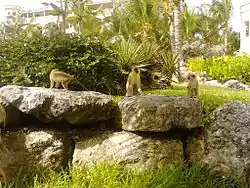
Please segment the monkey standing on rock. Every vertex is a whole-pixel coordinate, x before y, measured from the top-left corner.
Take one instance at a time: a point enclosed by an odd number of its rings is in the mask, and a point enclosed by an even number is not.
[[[59,69],[52,69],[52,71],[51,71],[49,76],[50,78],[50,89],[54,87],[54,83],[56,83],[55,87],[59,89],[60,83],[64,89],[68,90],[68,85],[74,78],[74,82],[75,80],[80,86],[86,90],[89,90],[73,76],[62,71],[59,71]]]
[[[64,72],[60,71],[57,69],[52,69],[51,73],[50,74],[50,88],[53,88],[54,87],[54,83],[56,83],[55,87],[57,88],[61,85],[60,84],[62,85],[64,89],[68,89],[68,85],[71,81],[73,77],[73,76],[70,75]]]
[[[188,96],[192,98],[198,98],[199,86],[199,84],[195,74],[193,73],[189,73],[188,76],[188,82],[187,86]]]
[[[144,94],[142,93],[141,84],[140,72],[138,67],[135,67],[130,73],[127,80],[126,87],[126,96],[130,96],[137,95],[139,93],[140,95]]]

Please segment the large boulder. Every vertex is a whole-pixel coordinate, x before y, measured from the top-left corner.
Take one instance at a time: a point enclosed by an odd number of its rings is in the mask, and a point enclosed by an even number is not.
[[[4,150],[0,150],[0,166],[4,171],[7,177],[7,181],[8,181],[15,177],[20,170],[24,168],[28,169],[33,167],[49,168],[55,170],[59,170],[63,168],[67,168],[68,163],[72,158],[74,147],[74,141],[66,133],[62,133],[51,131],[53,130],[45,131],[24,129],[19,131],[14,131],[7,133],[2,134],[2,139],[4,144],[9,152],[7,152]]]
[[[61,89],[52,89],[37,87],[30,87],[14,86],[11,85],[0,88],[0,95],[2,96],[16,108],[25,114],[29,114],[35,116],[41,121],[47,123],[49,122],[64,121],[68,122],[72,124],[86,124],[93,121],[107,120],[113,118],[113,105],[111,96],[92,91],[72,91]]]
[[[194,99],[187,97],[161,96],[150,95],[145,96],[140,96],[126,97],[118,103],[122,124],[122,129],[129,131],[143,131],[164,132],[168,131],[172,128],[185,128],[189,129],[198,127],[202,127],[202,112],[201,105],[198,99]]]
[[[237,80],[231,79],[227,81],[223,84],[223,87],[236,88],[234,89],[248,90],[249,86],[246,85]]]
[[[75,149],[73,157],[73,165],[78,166],[88,166],[92,165],[96,163],[108,162],[116,162],[120,164],[123,164],[126,168],[130,168],[140,170],[144,170],[157,168],[163,166],[167,168],[170,168],[184,161],[183,152],[183,148],[181,140],[167,140],[152,138],[146,138],[142,136],[132,133],[123,131],[114,133],[100,134],[99,137],[87,138],[86,137],[76,143]]]
[[[6,128],[13,127],[18,126],[16,125],[21,125],[26,123],[26,121],[28,121],[27,115],[24,114],[16,108],[10,103],[7,101],[5,97],[1,96],[0,97],[0,104],[4,107],[6,114],[6,118],[5,122]],[[2,126],[4,125],[2,122]]]
[[[243,174],[245,168],[250,161],[250,104],[241,102],[233,102],[224,106],[215,110],[211,116],[211,124],[207,127],[206,150],[205,162],[216,169],[222,172],[231,173],[238,175]]]

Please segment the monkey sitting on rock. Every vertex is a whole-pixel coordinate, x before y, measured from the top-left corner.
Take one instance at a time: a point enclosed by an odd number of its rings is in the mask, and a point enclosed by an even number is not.
[[[141,87],[141,83],[140,72],[138,67],[135,67],[130,73],[127,80],[126,87],[126,91],[127,91],[126,95],[127,97],[135,95],[138,95],[138,92],[141,96],[143,94],[142,91]]]

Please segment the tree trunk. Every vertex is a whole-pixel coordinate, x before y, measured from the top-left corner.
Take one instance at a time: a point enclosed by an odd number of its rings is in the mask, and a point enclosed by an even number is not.
[[[62,22],[61,27],[60,29],[62,33],[66,33],[66,29],[67,25],[66,21],[68,6],[68,1],[66,0],[64,2],[64,6],[63,3],[63,1],[61,0],[60,1],[60,8],[65,12],[61,14],[62,18]]]
[[[175,50],[173,51],[174,53],[177,57],[177,62],[176,66],[178,78],[179,82],[183,82],[184,80],[184,75],[186,72],[185,63],[183,59],[183,54],[181,45],[180,27],[180,21],[181,5],[180,7],[181,3],[179,0],[179,2],[175,4],[174,11],[174,21],[173,25],[174,29],[173,28],[174,34],[174,36]]]
[[[225,51],[227,54],[228,42],[228,28],[227,25],[224,29],[224,41]]]
[[[80,35],[83,33],[83,26],[82,19],[80,17],[78,20],[78,28],[79,26],[78,31]]]
[[[176,53],[175,52],[176,50],[175,43],[175,31],[174,30],[173,19],[170,24],[170,39],[172,52]]]

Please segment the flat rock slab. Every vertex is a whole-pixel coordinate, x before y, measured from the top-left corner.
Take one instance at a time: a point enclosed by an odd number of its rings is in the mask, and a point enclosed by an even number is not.
[[[194,99],[187,97],[160,96],[153,95],[146,96],[142,96],[126,97],[118,103],[122,124],[122,129],[129,131],[144,131],[163,132],[168,131],[172,128],[185,128],[189,129],[203,126],[202,121],[202,110],[201,105],[198,99]]]
[[[112,112],[113,108],[112,98],[111,96],[92,91],[71,91],[63,89],[52,89],[37,87],[30,87],[14,86],[11,85],[0,88],[0,95],[2,96],[17,109],[25,114],[29,114],[35,116],[41,121],[47,123],[49,122],[64,121],[68,122],[72,124],[81,124],[88,123],[92,121],[97,121],[111,119],[113,116]]]
[[[227,174],[230,173],[234,174],[238,176],[243,174],[245,169],[250,163],[250,104],[241,102],[232,102],[223,106],[219,108],[214,111],[210,118],[210,125],[206,128],[207,133],[206,148],[205,162],[219,171],[224,172]],[[250,169],[246,169],[249,171]]]
[[[76,143],[75,149],[73,157],[73,165],[78,166],[90,166],[96,163],[109,162],[116,162],[124,165],[124,167],[131,169],[144,170],[153,169],[157,168],[161,166],[168,168],[174,167],[176,165],[182,163],[184,159],[182,142],[179,140],[165,140],[161,139],[159,140],[151,138],[146,138],[133,133],[123,131],[105,135],[100,135],[99,138],[95,137],[91,139],[84,138],[80,141]]]

